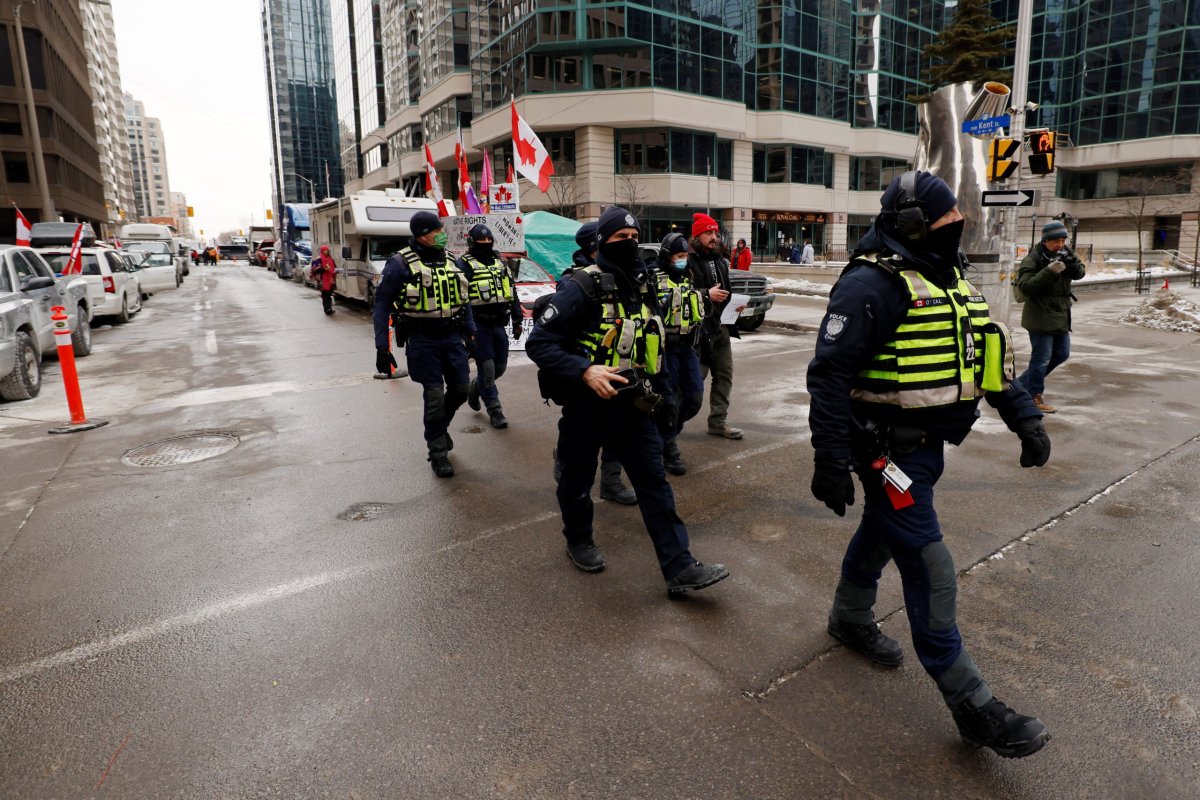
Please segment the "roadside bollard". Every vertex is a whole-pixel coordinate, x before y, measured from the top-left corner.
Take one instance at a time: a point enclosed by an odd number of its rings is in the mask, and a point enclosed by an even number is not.
[[[72,333],[65,307],[55,305],[51,310],[56,344],[71,418],[70,424],[50,429],[49,433],[58,434],[85,431],[101,427],[108,424],[107,420],[88,420],[85,413],[78,378],[73,350]],[[79,319],[76,324],[88,324],[86,320]]]

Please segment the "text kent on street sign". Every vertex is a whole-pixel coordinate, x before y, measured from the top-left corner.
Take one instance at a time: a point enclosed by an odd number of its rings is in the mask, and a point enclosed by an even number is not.
[[[1000,115],[1002,116],[988,117],[975,120],[964,121],[961,127],[962,133],[970,135],[981,135],[995,133],[1003,129],[1009,128],[1011,123],[1011,119],[1009,115]]]
[[[982,206],[988,206],[1027,207],[1035,205],[1038,200],[1038,192],[1034,190],[1008,190],[1004,191],[983,191],[982,196]]]

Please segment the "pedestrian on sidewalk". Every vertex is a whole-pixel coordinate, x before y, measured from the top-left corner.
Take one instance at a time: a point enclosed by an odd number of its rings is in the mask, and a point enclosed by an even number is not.
[[[334,314],[333,303],[333,296],[336,286],[337,267],[327,245],[321,245],[318,257],[314,258],[310,266],[310,278],[317,283],[319,288],[324,312],[327,316]]]
[[[659,397],[651,387],[662,386],[662,322],[655,312],[658,303],[653,283],[638,256],[639,223],[628,210],[611,205],[598,221],[596,264],[577,270],[542,311],[528,340],[527,353],[541,371],[538,381],[563,408],[557,450],[564,466],[557,490],[567,554],[574,567],[591,574],[605,569],[605,561],[593,538],[593,507],[590,496],[600,449],[608,446],[619,457],[636,490],[645,527],[653,543],[669,596],[706,588],[730,575],[721,564],[704,565],[690,554],[688,530],[676,512],[675,499],[664,470],[662,442],[651,415]]]
[[[404,345],[410,379],[422,385],[424,405],[423,417],[424,437],[432,470],[437,477],[448,478],[456,474],[447,454],[454,448],[449,427],[456,412],[467,399],[469,376],[467,344],[475,335],[475,325],[469,302],[469,280],[446,251],[447,236],[440,218],[430,211],[417,211],[410,220],[411,243],[390,258],[385,265],[377,291],[373,315],[377,372],[387,374],[394,362],[389,346],[389,319],[394,317],[397,346]]]
[[[805,240],[799,263],[805,265],[813,265],[815,254],[811,240]]]
[[[721,243],[718,223],[712,217],[702,213],[694,213],[690,245],[689,266],[692,282],[710,302],[702,331],[702,339],[700,347],[703,381],[712,378],[709,399],[708,433],[728,439],[743,439],[743,430],[728,426],[727,419],[733,381],[733,360],[731,338],[741,338],[736,326],[721,324],[721,316],[730,299],[731,293],[729,262],[721,256]]]
[[[966,744],[988,747],[1005,757],[1026,757],[1041,748],[1050,736],[1041,720],[1018,714],[995,697],[964,647],[956,621],[957,574],[933,506],[934,488],[944,469],[944,443],[960,445],[974,424],[980,399],[986,398],[1022,443],[1021,467],[1043,466],[1050,456],[1050,444],[1037,409],[1021,386],[1012,381],[1012,362],[999,344],[1005,336],[1001,326],[991,322],[984,296],[963,277],[960,244],[964,220],[950,187],[930,172],[908,172],[895,179],[881,197],[882,209],[832,290],[807,376],[815,467],[811,485],[813,495],[841,517],[855,500],[853,473],[858,475],[864,492],[864,513],[845,554],[828,624],[830,635],[874,663],[895,668],[904,660],[900,644],[880,631],[873,613],[881,570],[893,560],[900,572],[914,649],[927,673],[935,680]]]
[[[479,411],[482,406],[486,408],[492,428],[503,429],[509,427],[500,400],[496,382],[506,371],[509,353],[509,330],[515,340],[521,336],[523,315],[508,268],[495,252],[493,233],[485,224],[477,224],[470,229],[468,251],[458,262],[459,268],[467,275],[470,282],[470,300],[477,330],[474,356],[478,375],[470,382],[467,402],[472,410]]]
[[[751,252],[747,246],[745,239],[739,239],[731,259],[731,265],[736,269],[745,271],[749,271],[752,263],[752,256]]]
[[[1052,220],[1043,226],[1041,242],[1021,261],[1014,283],[1018,297],[1024,297],[1021,325],[1028,331],[1031,349],[1028,367],[1018,380],[1033,397],[1034,402],[1043,413],[1055,413],[1058,409],[1044,401],[1045,381],[1048,375],[1068,360],[1070,353],[1071,307],[1075,300],[1072,290],[1072,281],[1084,278],[1086,268],[1067,245],[1068,230],[1060,220]]]

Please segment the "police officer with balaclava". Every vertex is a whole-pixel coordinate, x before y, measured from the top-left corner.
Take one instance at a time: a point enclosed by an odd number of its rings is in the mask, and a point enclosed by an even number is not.
[[[600,454],[600,498],[624,505],[637,505],[637,494],[622,481],[622,469],[620,461],[605,447]],[[594,220],[582,224],[576,233],[575,240],[579,248],[573,253],[571,266],[564,271],[558,282],[558,288],[563,287],[575,270],[585,268],[594,264],[597,250],[596,234],[598,225]],[[554,456],[554,474],[556,483],[561,479],[562,465],[555,449]]]
[[[721,564],[703,565],[690,554],[687,528],[676,514],[674,497],[663,468],[662,443],[651,414],[659,398],[653,388],[662,376],[662,323],[652,282],[637,255],[640,226],[631,213],[621,207],[609,207],[598,220],[596,264],[576,271],[541,313],[528,340],[527,353],[544,374],[538,378],[554,386],[548,392],[563,408],[557,449],[564,468],[557,489],[569,559],[580,571],[600,572],[606,563],[593,538],[593,508],[590,495],[599,450],[606,446],[620,459],[638,495],[640,509],[670,596],[704,588],[728,577],[729,571]]]
[[[985,397],[1021,440],[1021,467],[1043,466],[1051,450],[1039,411],[1014,377],[1011,342],[1006,327],[991,321],[985,297],[962,276],[966,264],[959,248],[964,222],[951,189],[939,178],[928,172],[909,172],[895,179],[882,195],[882,210],[832,289],[807,375],[814,454],[813,495],[841,517],[854,500],[854,473],[862,481],[864,514],[846,552],[828,624],[829,634],[871,661],[886,666],[899,666],[903,656],[899,643],[879,631],[872,613],[882,567],[893,560],[900,572],[913,644],[923,667],[936,682],[965,742],[1011,758],[1031,755],[1050,738],[1043,722],[1017,713],[995,698],[962,643],[956,620],[956,571],[933,508],[933,489],[944,468],[944,444],[960,445],[977,419],[979,400]]]
[[[469,302],[469,277],[446,252],[446,234],[439,216],[429,211],[418,211],[410,220],[411,242],[386,262],[377,291],[373,316],[378,372],[387,374],[395,361],[388,348],[388,317],[395,317],[397,344],[405,346],[410,379],[422,385],[424,404],[424,436],[432,471],[439,477],[451,477],[455,474],[447,454],[453,447],[449,426],[455,413],[468,396],[469,370],[466,342],[475,336],[475,325]]]
[[[478,374],[470,383],[467,401],[472,409],[478,411],[482,405],[486,408],[493,428],[501,429],[509,427],[500,402],[496,381],[506,372],[509,352],[508,330],[518,340],[522,333],[522,309],[516,296],[511,274],[494,250],[494,235],[485,224],[476,224],[468,233],[469,246],[466,254],[459,259],[459,268],[470,277],[470,302],[476,327],[474,355]]]
[[[709,303],[705,295],[693,285],[689,273],[689,243],[682,234],[674,232],[667,235],[662,241],[657,260],[657,283],[666,336],[665,360],[671,388],[663,403],[668,410],[663,421],[664,457],[665,467],[672,475],[684,475],[687,471],[676,439],[686,422],[696,416],[703,404],[704,386],[697,348]]]

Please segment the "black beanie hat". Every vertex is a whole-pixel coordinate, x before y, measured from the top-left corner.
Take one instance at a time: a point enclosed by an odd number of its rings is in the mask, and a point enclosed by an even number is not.
[[[670,233],[662,240],[660,252],[664,253],[666,258],[682,253],[688,252],[689,248],[687,239],[681,233],[675,232]]]
[[[924,212],[928,224],[934,223],[957,205],[957,200],[952,190],[942,179],[930,172],[916,172],[914,192]],[[895,231],[896,208],[900,195],[901,176],[897,176],[887,188],[881,198],[881,205],[884,210],[882,215],[885,223],[890,230]]]
[[[598,243],[603,243],[616,232],[625,228],[634,228],[640,231],[640,226],[636,218],[627,210],[618,206],[611,206],[602,213],[597,224],[597,235]]]
[[[490,229],[484,224],[480,223],[473,226],[468,233],[468,238],[473,242],[477,242],[486,237],[495,241],[494,236]]]
[[[575,240],[580,249],[586,253],[590,253],[596,251],[596,237],[598,225],[594,220],[583,224],[577,231],[575,235]]]
[[[443,228],[443,224],[438,216],[432,212],[423,210],[415,213],[410,221],[410,228],[411,234],[414,238],[423,236],[431,232]]]

